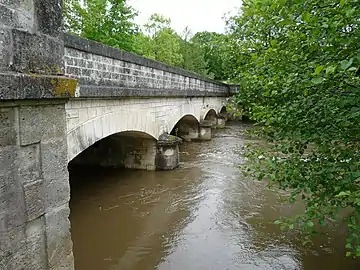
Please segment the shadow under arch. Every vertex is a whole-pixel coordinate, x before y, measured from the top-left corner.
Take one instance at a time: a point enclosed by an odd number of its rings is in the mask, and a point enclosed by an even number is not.
[[[198,120],[195,116],[190,114],[186,114],[179,120],[178,121],[172,129],[170,134],[181,138],[186,141],[190,141],[194,139],[198,138],[200,126],[200,124]]]
[[[219,112],[221,114],[227,113],[227,109],[226,106],[222,106]]]
[[[95,142],[80,153],[70,161],[68,165],[69,169],[76,166],[80,166],[110,168],[127,168],[132,169],[155,170],[156,166],[155,161],[157,140],[151,135],[142,131],[130,130],[115,133]]]
[[[217,113],[214,109],[210,109],[205,115],[204,120],[208,121],[214,126],[216,126],[217,120]]]

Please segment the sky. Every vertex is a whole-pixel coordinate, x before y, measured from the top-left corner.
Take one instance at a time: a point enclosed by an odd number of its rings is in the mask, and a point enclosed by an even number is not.
[[[222,33],[225,29],[225,24],[222,18],[224,14],[230,11],[234,12],[241,4],[241,0],[129,0],[128,4],[137,10],[139,14],[135,21],[140,25],[145,24],[152,13],[160,13],[166,17],[170,17],[172,22],[172,26],[178,34],[182,33],[186,26],[189,26],[193,34],[202,31],[212,31]]]

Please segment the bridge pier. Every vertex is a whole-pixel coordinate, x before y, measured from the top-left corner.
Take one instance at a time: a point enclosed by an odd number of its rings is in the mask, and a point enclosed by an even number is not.
[[[0,159],[0,269],[36,269],[41,270],[74,269],[71,238],[69,229],[70,225],[68,218],[70,211],[68,205],[70,194],[67,166],[67,153],[65,104],[70,96],[74,96],[77,81],[64,77],[64,45],[62,37],[62,0],[30,0],[28,1],[1,1],[0,10]]]
[[[199,136],[197,140],[204,141],[206,141],[211,140],[212,136],[212,132],[213,122],[209,120],[204,120],[200,123],[200,127]]]
[[[68,218],[70,211],[68,205],[70,194],[67,166],[67,152],[65,106],[66,99],[62,100],[24,101],[19,102],[5,101],[0,102],[0,130],[2,135],[0,141],[0,269],[73,269],[72,243],[69,229],[70,225]]]
[[[220,113],[217,117],[217,119],[216,128],[223,129],[221,128],[225,128],[226,124],[226,116],[223,114],[220,115]]]
[[[160,138],[157,144],[156,161],[156,169],[159,170],[172,170],[178,167],[179,165],[180,160],[179,153],[179,144],[180,144],[182,140],[178,137],[166,134],[163,134]]]

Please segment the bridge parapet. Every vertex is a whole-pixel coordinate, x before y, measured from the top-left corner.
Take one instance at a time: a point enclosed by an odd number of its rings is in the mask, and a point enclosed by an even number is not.
[[[104,45],[96,42],[67,34],[65,36],[65,69],[66,75],[78,79],[80,88],[77,94],[78,97],[94,97],[98,98],[102,97],[143,96],[178,96],[182,97],[187,96],[229,96],[230,91],[230,87],[226,84],[221,83],[185,70],[171,66],[127,52]]]

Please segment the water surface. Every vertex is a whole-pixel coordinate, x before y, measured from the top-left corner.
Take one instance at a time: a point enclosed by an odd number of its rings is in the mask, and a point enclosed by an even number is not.
[[[282,215],[292,215],[301,211],[301,205],[292,206],[283,202],[284,194],[267,190],[265,184],[245,179],[241,176],[238,167],[242,162],[241,148],[244,143],[244,130],[249,127],[245,124],[231,123],[223,130],[217,130],[212,141],[199,143],[186,143],[181,146],[181,165],[179,169],[169,172],[85,170],[71,172],[71,221],[76,270],[148,270],[152,269],[167,270],[183,270],[264,269],[345,270],[360,269],[360,262],[344,257],[344,231],[340,228],[330,231],[324,236],[314,237],[312,246],[302,246],[303,236],[295,232],[282,232],[273,222]]]

